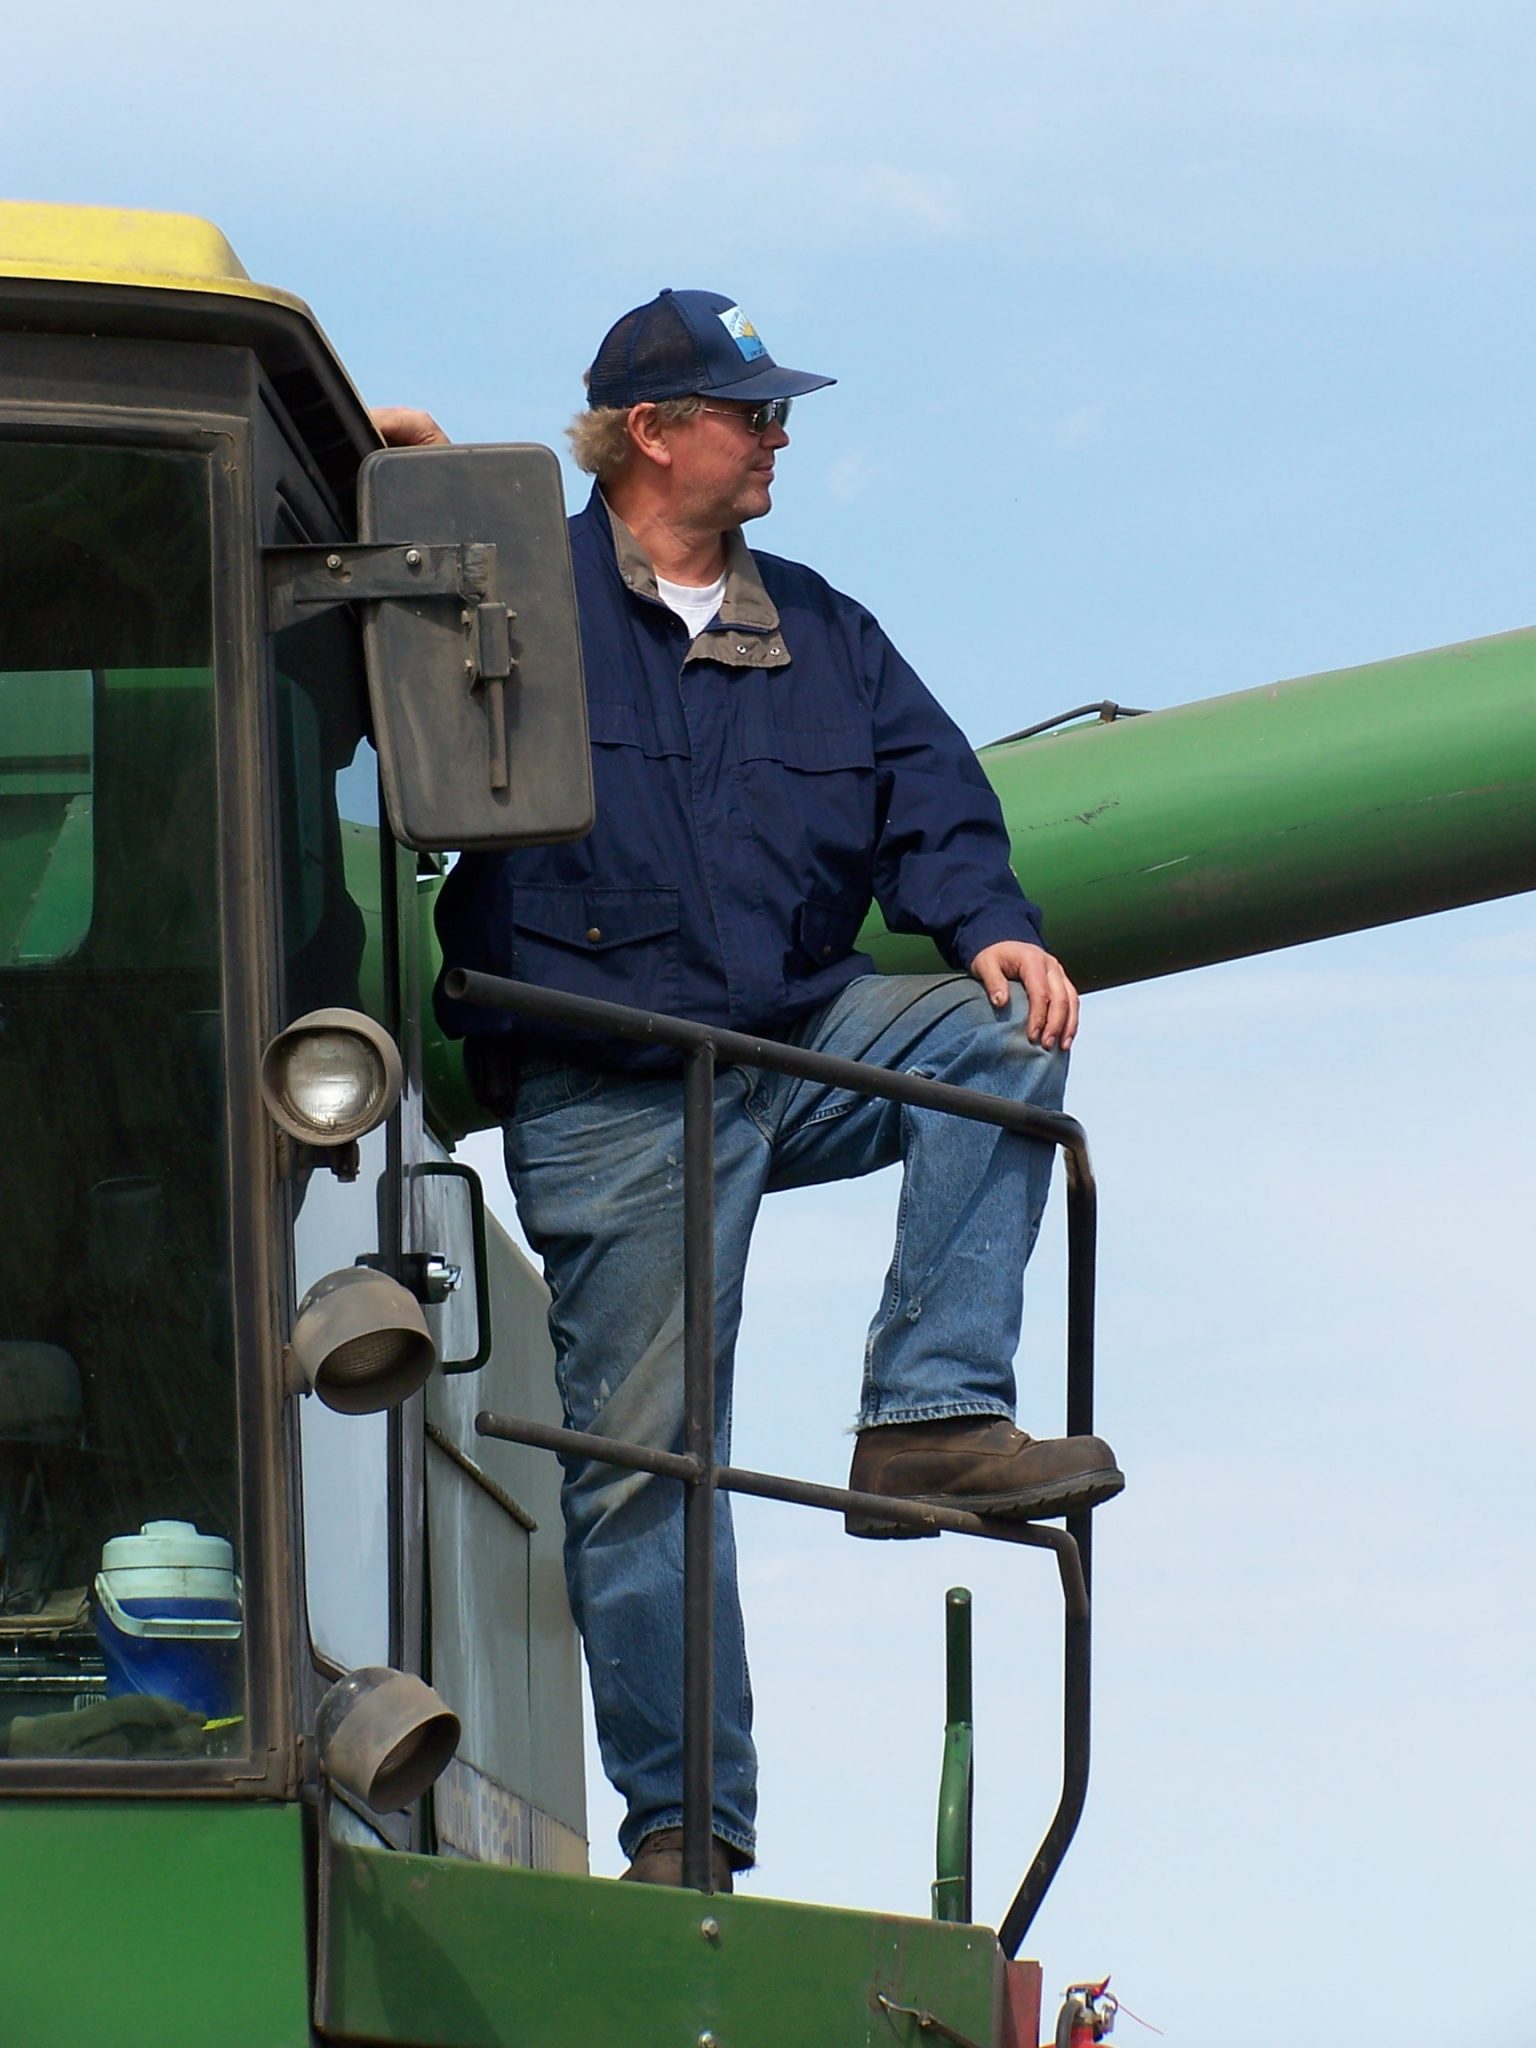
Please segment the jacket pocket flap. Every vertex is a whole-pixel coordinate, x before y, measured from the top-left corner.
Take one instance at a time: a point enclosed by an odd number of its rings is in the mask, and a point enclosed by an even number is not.
[[[652,758],[688,755],[685,741],[674,735],[667,736],[658,731],[655,719],[632,704],[588,697],[588,731],[591,744],[633,748]]]
[[[624,890],[577,886],[523,885],[514,890],[512,924],[545,939],[593,952],[675,933],[679,924],[678,891],[674,888]]]
[[[868,725],[859,723],[823,728],[790,728],[778,726],[767,720],[753,719],[744,726],[741,743],[743,760],[770,759],[802,772],[821,773],[874,768],[873,735]]]
[[[822,901],[806,900],[799,905],[795,915],[795,934],[802,951],[820,966],[844,958],[851,951],[867,910],[847,900]]]

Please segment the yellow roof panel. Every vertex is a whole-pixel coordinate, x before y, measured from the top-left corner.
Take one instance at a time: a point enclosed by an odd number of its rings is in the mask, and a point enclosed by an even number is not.
[[[253,282],[224,236],[213,224],[191,215],[63,204],[0,201],[0,276],[63,282],[85,282],[215,293],[279,304],[309,314],[302,302],[287,293]]]

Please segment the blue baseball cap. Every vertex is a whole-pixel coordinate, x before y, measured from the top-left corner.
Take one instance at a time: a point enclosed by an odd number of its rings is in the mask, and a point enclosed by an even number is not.
[[[753,325],[735,302],[715,292],[663,290],[650,302],[624,315],[603,339],[589,373],[588,393],[591,406],[625,408],[635,404],[698,394],[761,401],[795,397],[836,382],[835,378],[783,368],[773,360]]]

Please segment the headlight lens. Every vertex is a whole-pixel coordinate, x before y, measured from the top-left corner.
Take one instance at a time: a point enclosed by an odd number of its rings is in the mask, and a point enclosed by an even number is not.
[[[372,1047],[351,1033],[332,1029],[307,1033],[292,1043],[282,1069],[281,1092],[284,1105],[293,1116],[329,1137],[347,1137],[371,1127],[377,1119],[374,1114],[385,1093],[386,1081],[383,1064]]]
[[[349,1009],[311,1011],[274,1037],[262,1058],[261,1087],[267,1110],[282,1129],[305,1144],[326,1148],[345,1148],[386,1121],[403,1086],[400,1053],[389,1033],[369,1017]]]

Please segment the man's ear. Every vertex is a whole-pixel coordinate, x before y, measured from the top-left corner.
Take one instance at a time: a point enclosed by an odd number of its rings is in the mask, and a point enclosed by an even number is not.
[[[626,424],[631,446],[639,456],[663,468],[669,468],[674,458],[654,403],[641,403],[629,408]]]

